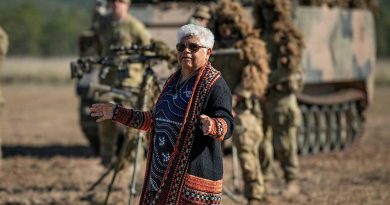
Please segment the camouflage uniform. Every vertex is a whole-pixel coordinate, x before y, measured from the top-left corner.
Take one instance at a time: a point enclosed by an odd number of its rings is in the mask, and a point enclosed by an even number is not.
[[[2,63],[2,62],[7,52],[8,46],[8,37],[5,31],[0,26],[0,68]],[[1,117],[3,107],[5,102],[3,98],[2,92],[1,89],[1,84],[0,87],[0,115]],[[1,141],[1,135],[0,136],[0,159],[2,158]],[[1,132],[0,133],[1,134]]]
[[[94,30],[97,28],[98,28],[102,18],[107,15],[108,11],[107,5],[107,1],[105,0],[96,0],[92,18],[92,24],[91,29]]]
[[[194,24],[202,26],[208,26],[203,24],[208,24],[208,23],[204,23],[204,20],[207,20],[207,22],[211,19],[211,12],[209,7],[202,5],[198,5],[195,9],[194,13],[193,14],[190,18],[188,22],[188,23],[193,24]]]
[[[125,19],[119,20],[115,20],[110,16],[103,19],[96,30],[96,36],[98,41],[97,50],[100,55],[105,55],[109,54],[111,46],[131,46],[132,44],[145,45],[150,44],[150,35],[142,23],[129,14],[129,16]],[[110,121],[105,121],[98,124],[98,132],[100,143],[100,154],[102,158],[102,163],[105,165],[109,164],[115,155],[117,139],[119,132],[119,130],[116,124]],[[118,80],[115,72],[108,73],[106,78],[99,83],[111,85],[115,87],[122,87],[126,89],[126,87],[140,87],[142,81],[143,71],[143,66],[140,64],[131,64],[128,69],[129,74],[128,78]],[[130,149],[131,150],[135,147],[137,131],[132,129],[127,130],[128,140],[131,142]],[[138,96],[135,96],[127,102],[123,102],[123,105],[131,107],[136,109],[140,109]],[[104,95],[99,98],[102,99],[106,99]]]
[[[243,8],[240,4],[236,2],[223,1],[217,5],[215,13],[215,24],[216,48],[228,48],[233,46],[241,51],[242,55],[241,59],[244,63],[241,72],[241,82],[235,87],[233,104],[235,113],[235,128],[233,136],[233,144],[237,147],[238,155],[242,170],[242,174],[244,181],[244,193],[250,204],[254,204],[263,198],[264,190],[264,186],[263,179],[258,158],[258,147],[263,139],[263,133],[261,125],[262,117],[259,98],[263,95],[268,81],[269,68],[268,65],[268,58],[265,47],[265,43],[257,36],[258,32],[254,31],[248,18],[245,18]],[[230,29],[231,35],[227,36],[223,33],[226,33],[225,29]]]
[[[302,86],[300,62],[302,53],[303,46],[302,35],[294,27],[291,16],[291,6],[289,1],[279,0],[275,1],[267,0],[257,0],[255,3],[255,10],[256,23],[262,31],[261,36],[267,43],[267,49],[271,56],[271,73],[269,77],[269,84],[264,105],[265,115],[266,120],[264,125],[267,136],[260,147],[262,167],[263,172],[267,174],[271,173],[271,168],[273,161],[273,148],[281,164],[284,174],[285,179],[288,184],[296,179],[298,174],[298,161],[296,140],[298,127],[301,123],[301,115],[295,94]]]

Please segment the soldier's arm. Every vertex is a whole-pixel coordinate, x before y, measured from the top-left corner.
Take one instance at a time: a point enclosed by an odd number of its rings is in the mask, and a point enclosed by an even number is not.
[[[144,26],[144,30],[142,31],[140,31],[140,37],[142,44],[143,45],[147,45],[151,44],[151,34],[147,31],[145,27]]]
[[[8,36],[4,30],[0,27],[0,57],[2,57],[6,55],[8,48],[9,43],[8,38]]]
[[[144,25],[139,21],[135,19],[134,18],[132,31],[135,35],[137,39],[137,41],[143,45],[149,45],[151,42],[151,35]]]

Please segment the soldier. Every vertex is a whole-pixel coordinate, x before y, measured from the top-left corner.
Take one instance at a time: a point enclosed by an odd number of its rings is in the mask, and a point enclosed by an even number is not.
[[[132,44],[145,45],[150,44],[150,35],[142,23],[129,14],[128,12],[130,4],[130,0],[110,0],[108,5],[112,8],[112,13],[101,20],[99,26],[96,30],[97,48],[99,55],[108,55],[112,46],[131,46]],[[100,143],[100,153],[103,166],[107,166],[111,163],[116,152],[117,137],[119,133],[118,127],[112,121],[108,121],[98,124],[98,132]],[[141,85],[143,72],[143,66],[139,64],[131,64],[130,68],[128,68],[128,78],[121,79],[117,79],[117,74],[113,72],[108,73],[105,79],[102,79],[100,83],[126,88],[131,87],[138,87]],[[130,150],[135,147],[137,131],[130,129],[127,134],[130,141]],[[136,95],[128,102],[124,102],[125,105],[137,108],[140,108],[138,97]],[[99,96],[104,100],[105,96]]]
[[[194,13],[189,20],[189,23],[199,25],[205,27],[207,27],[211,18],[210,8],[204,5],[198,5],[195,9]]]
[[[107,1],[105,0],[96,0],[92,18],[92,25],[91,29],[94,30],[99,27],[99,24],[102,18],[107,15],[108,11],[107,10]]]
[[[5,31],[0,26],[0,68],[7,51],[9,42],[8,41],[8,37]],[[0,115],[1,117],[3,107],[5,102],[5,101],[2,95],[1,86],[0,87]],[[1,141],[1,134],[0,137],[0,159],[2,158]]]
[[[286,186],[282,193],[288,196],[299,193],[299,187],[296,181],[298,174],[298,162],[296,138],[297,136],[297,129],[301,123],[301,115],[297,100],[295,93],[301,89],[303,81],[301,75],[302,70],[300,66],[300,62],[302,54],[303,44],[301,32],[297,31],[293,24],[291,14],[291,2],[282,0],[256,0],[255,5],[254,12],[256,24],[262,31],[261,36],[267,43],[267,49],[271,56],[270,65],[271,69],[271,73],[269,77],[269,84],[267,90],[265,106],[265,119],[266,124],[264,125],[266,136],[264,141],[260,147],[262,168],[263,171],[266,175],[271,173],[271,167],[273,160],[273,149],[282,166]]]
[[[244,14],[244,9],[238,2],[222,1],[216,6],[215,17],[214,32],[216,36],[216,48],[226,48],[233,47],[241,50],[241,58],[244,66],[240,68],[241,77],[240,82],[233,90],[233,103],[235,115],[235,124],[236,128],[233,135],[233,142],[237,149],[243,177],[245,185],[244,190],[244,194],[250,205],[259,204],[264,200],[264,185],[258,157],[258,147],[263,138],[263,133],[261,125],[262,117],[259,99],[263,96],[268,80],[269,69],[268,64],[268,56],[266,52],[265,44],[258,36],[259,32],[254,30],[250,21]],[[220,66],[229,66],[223,64]]]

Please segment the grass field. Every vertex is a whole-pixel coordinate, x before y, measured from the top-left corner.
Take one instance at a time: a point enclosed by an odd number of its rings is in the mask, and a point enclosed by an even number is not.
[[[386,59],[378,59],[377,64],[376,73],[376,77],[375,79],[376,85],[381,86],[383,85],[390,86],[390,59],[388,58]]]
[[[64,83],[71,83],[70,74],[70,68],[69,66],[71,61],[76,59],[76,57],[49,58],[29,58],[25,57],[21,58],[17,58],[7,58],[3,65],[1,69],[1,75],[0,79],[5,83],[51,83],[55,84]]]

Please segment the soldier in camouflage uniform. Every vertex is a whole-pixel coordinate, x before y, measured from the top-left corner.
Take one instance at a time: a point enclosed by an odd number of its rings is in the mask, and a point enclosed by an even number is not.
[[[207,27],[211,18],[211,13],[210,8],[204,5],[198,5],[195,9],[195,10],[188,23],[193,24],[199,25],[205,27]]]
[[[96,0],[94,9],[92,17],[92,24],[91,29],[94,30],[99,27],[100,22],[103,17],[107,15],[108,11],[107,2],[106,0]]]
[[[130,4],[130,0],[112,0],[108,2],[112,9],[112,14],[102,19],[96,31],[97,45],[97,50],[100,55],[108,55],[112,46],[131,46],[132,44],[143,45],[147,45],[151,43],[150,35],[142,23],[129,14],[128,11]],[[111,163],[116,152],[117,139],[119,130],[116,124],[109,121],[98,124],[98,132],[100,143],[100,154],[102,158],[102,164],[107,166]],[[140,64],[131,64],[128,69],[128,78],[121,79],[117,79],[117,74],[113,72],[108,73],[106,78],[102,79],[100,83],[118,87],[128,88],[131,87],[140,87],[141,85],[143,73],[143,66]],[[132,129],[129,129],[127,134],[130,141],[130,151],[135,147],[137,131]],[[129,102],[123,102],[124,105],[140,109],[139,100],[137,94],[133,98],[129,99]],[[101,101],[109,101],[110,99],[105,99],[105,96],[100,96]],[[134,157],[134,151],[132,155]]]
[[[1,66],[4,58],[7,52],[9,42],[8,41],[8,37],[5,31],[0,26],[0,68]],[[1,116],[5,101],[3,97],[1,89],[1,84],[0,87],[0,116]],[[1,137],[3,137],[0,134],[0,160],[2,157],[2,152],[1,147],[2,143],[1,142]],[[1,134],[1,131],[0,133]]]
[[[262,31],[261,36],[267,43],[267,50],[271,56],[270,64],[271,70],[264,109],[266,118],[264,126],[266,136],[264,141],[260,147],[262,168],[265,175],[270,173],[273,160],[273,150],[281,164],[284,174],[284,178],[287,184],[286,189],[282,192],[288,195],[299,193],[299,187],[296,181],[298,174],[298,162],[296,138],[297,138],[297,129],[301,123],[301,115],[297,100],[295,93],[302,88],[303,82],[301,72],[300,62],[304,45],[303,44],[302,34],[294,27],[291,14],[291,2],[283,0],[256,0],[254,12],[255,16],[256,24]]]
[[[263,133],[261,125],[262,115],[259,98],[263,96],[268,80],[269,69],[268,64],[268,56],[266,52],[265,44],[258,36],[259,32],[254,30],[250,21],[244,15],[244,9],[238,2],[222,1],[217,5],[215,12],[215,24],[216,48],[229,48],[233,47],[241,50],[241,60],[245,62],[241,72],[241,81],[233,91],[233,103],[235,115],[235,128],[233,136],[233,144],[237,147],[238,155],[242,170],[242,174],[244,181],[244,194],[248,201],[249,205],[260,204],[264,196],[264,185],[258,157],[258,147],[263,139]]]

